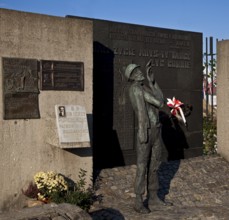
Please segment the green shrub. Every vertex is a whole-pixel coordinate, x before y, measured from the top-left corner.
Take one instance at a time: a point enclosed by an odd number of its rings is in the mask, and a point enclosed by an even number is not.
[[[83,210],[88,211],[93,202],[93,196],[94,194],[92,188],[89,187],[88,189],[85,188],[86,182],[85,178],[86,174],[86,171],[82,169],[81,169],[78,178],[79,176],[79,179],[74,185],[71,181],[71,187],[69,187],[69,190],[65,192],[60,191],[52,192],[50,196],[50,200],[55,203],[67,203],[74,204],[82,208]]]
[[[203,119],[203,141],[204,139],[203,146],[203,151],[204,155],[209,155],[216,154],[217,152],[217,130],[216,121],[215,119],[211,120],[209,118],[205,117]]]
[[[90,208],[93,202],[93,198],[92,200],[93,195],[91,191],[89,190],[80,191],[76,190],[78,191],[68,191],[64,194],[60,192],[55,192],[51,194],[50,201],[56,203],[68,203],[76,205],[83,209],[83,210],[88,211]]]

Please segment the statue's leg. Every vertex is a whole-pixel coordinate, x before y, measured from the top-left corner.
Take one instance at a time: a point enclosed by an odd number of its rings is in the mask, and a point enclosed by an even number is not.
[[[137,166],[135,182],[135,192],[136,196],[135,201],[135,210],[140,213],[147,213],[151,212],[143,205],[143,199],[142,197],[145,192],[146,182],[146,177],[147,165],[149,158],[150,150],[148,144],[141,144],[140,145],[139,140],[137,140]]]
[[[160,205],[164,204],[158,197],[157,193],[159,186],[158,176],[157,172],[161,162],[161,147],[160,132],[160,128],[155,127],[153,128],[152,129],[152,136],[153,136],[151,157],[149,165],[148,178],[148,196],[149,200],[148,202],[149,206],[152,205]]]
[[[149,166],[148,175],[148,201],[149,209],[152,210],[153,206],[157,205],[161,205],[163,206],[172,204],[161,200],[158,196],[157,191],[158,193],[159,185],[158,174],[157,172],[161,163],[162,143],[161,144],[160,132],[160,128],[154,128],[153,130],[152,128],[154,142],[153,140],[153,145],[151,154],[151,158]]]

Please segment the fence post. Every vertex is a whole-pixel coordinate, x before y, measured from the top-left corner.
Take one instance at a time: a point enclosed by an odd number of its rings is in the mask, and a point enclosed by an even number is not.
[[[214,96],[213,91],[214,93],[213,89],[214,73],[214,68],[213,64],[214,65],[213,61],[214,59],[213,54],[214,56],[213,51],[213,37],[210,37],[210,55],[211,59],[210,57],[211,61],[210,63],[211,67],[211,118],[213,122],[214,107],[213,102],[213,94]]]
[[[205,90],[206,100],[206,116],[207,118],[209,113],[208,110],[209,101],[208,97],[209,99],[208,92],[208,39],[206,36],[206,54],[205,52],[206,60],[206,67],[205,65],[206,70],[205,77],[206,83],[205,87],[206,85],[206,92]]]

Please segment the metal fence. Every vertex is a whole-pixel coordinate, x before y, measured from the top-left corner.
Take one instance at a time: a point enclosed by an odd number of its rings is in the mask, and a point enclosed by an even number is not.
[[[205,39],[205,51],[203,55],[204,62],[203,71],[203,90],[204,106],[204,112],[206,117],[212,120],[215,118],[217,109],[217,95],[216,97],[217,91],[217,77],[216,79],[217,74],[217,70],[216,65],[217,65],[216,56],[216,48],[217,38],[215,41],[215,46],[214,44],[213,37],[210,37]]]

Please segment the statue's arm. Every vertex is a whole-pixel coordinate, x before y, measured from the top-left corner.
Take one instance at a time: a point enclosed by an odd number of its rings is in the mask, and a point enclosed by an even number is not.
[[[152,68],[151,64],[152,60],[150,60],[146,65],[146,74],[149,86],[151,90],[151,91],[156,98],[157,99],[163,100],[164,103],[164,97],[162,92],[160,88],[155,80],[154,73],[152,72]]]
[[[153,105],[158,108],[162,108],[164,105],[164,99],[162,98],[158,98],[150,92],[146,91],[143,92],[143,93],[145,101]]]
[[[142,143],[146,143],[148,139],[148,135],[147,131],[148,127],[147,117],[145,114],[146,110],[144,108],[146,107],[144,101],[144,97],[142,88],[138,86],[134,86],[131,88],[132,100],[136,108],[135,111],[136,116],[137,114],[138,122],[138,138],[141,144]]]
[[[162,92],[159,86],[155,80],[154,86],[156,91],[156,97],[157,97],[162,100],[164,101],[162,102],[165,102],[163,93]]]

